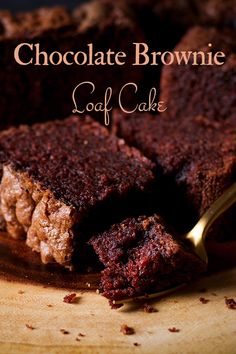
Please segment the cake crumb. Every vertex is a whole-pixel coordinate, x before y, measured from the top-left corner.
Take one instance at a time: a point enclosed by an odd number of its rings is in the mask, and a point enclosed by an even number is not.
[[[47,304],[47,307],[52,308],[54,306],[51,304]]]
[[[79,338],[77,336],[75,340],[78,342],[80,342],[82,340]]]
[[[132,327],[127,326],[126,324],[122,324],[120,329],[120,333],[121,332],[125,335],[132,335],[136,332],[135,331]]]
[[[76,293],[72,293],[67,295],[63,298],[63,302],[68,303],[73,303],[75,301],[76,297]]]
[[[143,311],[147,313],[153,313],[158,312],[158,310],[147,303],[145,303],[142,307]]]
[[[168,331],[172,333],[176,333],[180,332],[180,329],[175,328],[177,327],[171,327],[173,328],[168,328]]]
[[[60,328],[60,332],[65,335],[69,334],[70,332],[62,328],[61,330]]]
[[[86,285],[89,289],[91,287],[91,283],[87,282]]]
[[[236,301],[232,298],[225,298],[225,302],[226,306],[230,309],[236,309]]]
[[[116,304],[114,301],[110,300],[109,299],[109,304],[112,310],[113,309],[118,309],[122,307],[123,307],[123,306],[122,302],[121,304]]]
[[[82,333],[79,333],[78,336],[83,337],[87,336],[86,335]]]
[[[35,327],[29,324],[25,324],[26,328],[30,329],[31,330],[37,329]]]
[[[24,294],[26,292],[21,290],[20,290],[19,289],[18,294]]]
[[[132,344],[135,346],[141,346],[141,344],[136,342]]]
[[[207,299],[203,298],[205,297],[200,297],[199,300],[202,304],[206,304],[211,300]]]

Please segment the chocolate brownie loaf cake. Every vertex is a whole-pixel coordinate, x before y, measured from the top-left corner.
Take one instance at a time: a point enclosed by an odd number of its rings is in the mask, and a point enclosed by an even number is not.
[[[123,141],[109,134],[107,129],[87,117],[83,120],[77,117],[71,117],[65,120],[27,126],[22,126],[4,131],[0,134],[0,159],[2,166],[2,178],[0,188],[1,212],[8,234],[15,238],[26,238],[27,245],[41,254],[42,261],[46,263],[54,261],[66,267],[72,267],[73,259],[79,263],[77,251],[78,245],[83,243],[88,234],[88,230],[99,230],[103,224],[110,223],[114,219],[118,220],[126,209],[130,210],[135,209],[135,205],[142,205],[144,201],[145,189],[150,188],[154,178],[152,171],[154,165],[137,150],[129,147]]]
[[[72,13],[61,7],[43,8],[28,12],[14,15],[8,11],[0,12],[0,108],[0,128],[13,124],[34,122],[63,117],[71,113],[74,108],[72,100],[72,92],[79,83],[90,80],[95,86],[95,93],[91,95],[91,87],[87,86],[80,90],[76,98],[80,110],[84,109],[88,102],[97,102],[104,99],[105,89],[110,86],[113,88],[113,95],[114,99],[122,86],[128,81],[139,82],[142,69],[135,68],[129,65],[132,59],[131,46],[132,42],[144,41],[140,31],[132,15],[126,6],[105,0],[101,1],[96,0],[79,7]],[[56,51],[63,54],[67,52],[88,52],[88,44],[92,42],[94,51],[106,52],[109,48],[114,51],[118,50],[131,53],[124,66],[115,65],[105,66],[90,65],[35,65],[35,47],[31,48],[25,46],[20,49],[20,60],[27,63],[32,59],[33,63],[29,65],[20,65],[14,58],[15,48],[22,43],[27,43],[31,45],[40,44],[40,51],[49,54]],[[40,54],[39,64],[45,63],[45,54]],[[54,60],[58,62],[58,56],[54,55]]]
[[[236,116],[236,53],[235,32],[231,30],[219,30],[215,28],[211,28],[195,27],[186,34],[175,49],[179,51],[202,51],[206,53],[211,51],[215,52],[219,51],[223,51],[226,56],[225,62],[222,66],[214,65],[193,66],[191,60],[189,65],[178,65],[164,66],[161,81],[161,100],[165,101],[168,108],[166,115],[173,119],[179,119],[184,115],[190,118],[198,115],[202,115],[214,120],[228,119],[229,117]],[[208,46],[209,42],[212,46]]]
[[[164,207],[163,213],[171,218],[171,222],[179,223],[190,229],[199,218],[224,191],[228,187],[236,180],[236,121],[234,116],[224,121],[220,120],[214,120],[199,116],[191,119],[187,116],[174,120],[166,119],[162,116],[153,116],[146,114],[125,115],[116,111],[113,130],[129,144],[138,148],[156,164],[162,179],[163,188],[159,189],[163,191],[163,196],[159,198]],[[234,208],[224,218],[224,227],[219,226],[214,237],[235,238],[236,221]],[[159,179],[159,187],[161,183]]]
[[[90,241],[101,261],[105,266],[105,270],[102,272],[101,287],[102,294],[112,300],[122,300],[122,299],[159,291],[188,281],[195,277],[206,270],[206,265],[183,244],[169,233],[168,229],[161,218],[155,215],[150,217],[141,216],[137,218],[129,218],[119,224],[114,225],[107,231],[93,237]]]

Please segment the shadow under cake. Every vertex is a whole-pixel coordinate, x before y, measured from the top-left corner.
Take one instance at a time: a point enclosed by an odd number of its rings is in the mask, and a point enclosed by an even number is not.
[[[181,240],[165,223],[159,216],[155,215],[149,217],[143,216],[127,219],[118,224],[114,225],[108,230],[93,237],[89,242],[93,246],[95,251],[98,255],[100,260],[105,266],[105,270],[103,271],[100,286],[100,291],[107,297],[112,300],[119,300],[157,292],[189,281],[198,276],[202,272],[206,271],[207,265],[186,246]]]

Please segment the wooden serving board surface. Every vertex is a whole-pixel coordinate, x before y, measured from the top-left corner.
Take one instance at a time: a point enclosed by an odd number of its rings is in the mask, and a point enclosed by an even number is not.
[[[0,247],[5,253],[1,255],[2,261],[0,267],[0,353],[7,354],[38,353],[42,354],[59,353],[67,354],[72,353],[100,353],[105,354],[124,353],[177,353],[232,354],[236,353],[236,310],[227,309],[224,296],[236,299],[236,267],[207,276],[172,295],[149,303],[159,311],[154,313],[144,313],[141,303],[128,304],[118,310],[111,310],[106,299],[99,295],[93,290],[83,290],[81,278],[80,290],[72,291],[77,293],[76,303],[68,304],[63,302],[63,297],[71,292],[63,282],[64,290],[53,286],[52,277],[58,277],[57,272],[51,271],[50,281],[40,285],[27,281],[27,266],[30,274],[32,266],[34,278],[40,275],[39,264],[23,262],[25,256],[24,249],[18,255],[19,274],[16,274],[18,264],[10,266],[9,250],[4,242],[4,234],[3,240],[0,236]],[[125,335],[119,331],[122,324],[126,324],[136,330],[134,335]],[[3,277],[4,263],[9,272],[15,273],[15,277]],[[179,333],[172,333],[167,329],[174,327],[179,329]],[[210,301],[205,304],[199,301],[200,296]],[[66,278],[68,287],[70,286],[70,278]],[[62,329],[70,333],[63,334]],[[55,286],[60,282],[60,275]],[[207,292],[200,292],[204,287]],[[10,250],[14,253],[14,246]],[[84,289],[88,286],[84,282]]]
[[[226,307],[224,296],[236,297],[236,288],[235,283],[236,269],[207,277],[170,297],[153,302],[152,305],[159,311],[155,313],[145,313],[140,308],[140,304],[127,305],[118,310],[111,310],[105,298],[93,292],[76,292],[78,297],[76,303],[69,304],[63,303],[63,298],[69,291],[40,286],[0,280],[0,353],[66,353],[205,353],[216,353],[231,354],[236,353],[236,310],[231,310]],[[120,327],[123,323],[134,328],[136,333],[130,336],[120,333]],[[172,333],[167,330],[173,327],[180,329],[180,333]],[[202,296],[210,301],[204,305],[198,300]],[[203,287],[207,288],[206,294],[198,291]],[[63,334],[60,329],[65,329],[70,334]],[[36,327],[32,330],[26,327],[26,325]],[[79,333],[84,333],[85,337],[78,337]],[[135,347],[134,342],[141,345]],[[81,341],[76,341],[77,336]]]

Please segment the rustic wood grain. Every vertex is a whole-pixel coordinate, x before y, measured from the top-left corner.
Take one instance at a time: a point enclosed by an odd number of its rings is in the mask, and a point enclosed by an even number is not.
[[[66,354],[73,353],[108,353],[194,353],[235,353],[236,343],[236,310],[231,310],[226,307],[224,296],[236,298],[236,268],[206,277],[205,278],[169,297],[150,303],[159,311],[154,313],[145,313],[140,309],[141,303],[128,305],[118,310],[111,310],[106,299],[94,292],[77,292],[77,302],[70,304],[63,303],[63,297],[69,292],[64,289],[47,288],[41,285],[26,284],[13,281],[0,280],[0,353],[22,353],[48,354],[62,353]],[[135,334],[130,336],[120,333],[120,327],[123,323],[135,328]],[[199,300],[200,296],[209,299],[208,303],[202,304]],[[181,330],[177,333],[172,333],[167,330],[173,327]],[[70,334],[62,334],[61,329],[67,330]],[[206,288],[208,292],[200,293],[201,288]],[[36,328],[31,330],[26,325]],[[80,332],[86,336],[78,336]],[[141,345],[135,347],[134,342]],[[81,341],[76,341],[77,336]]]

